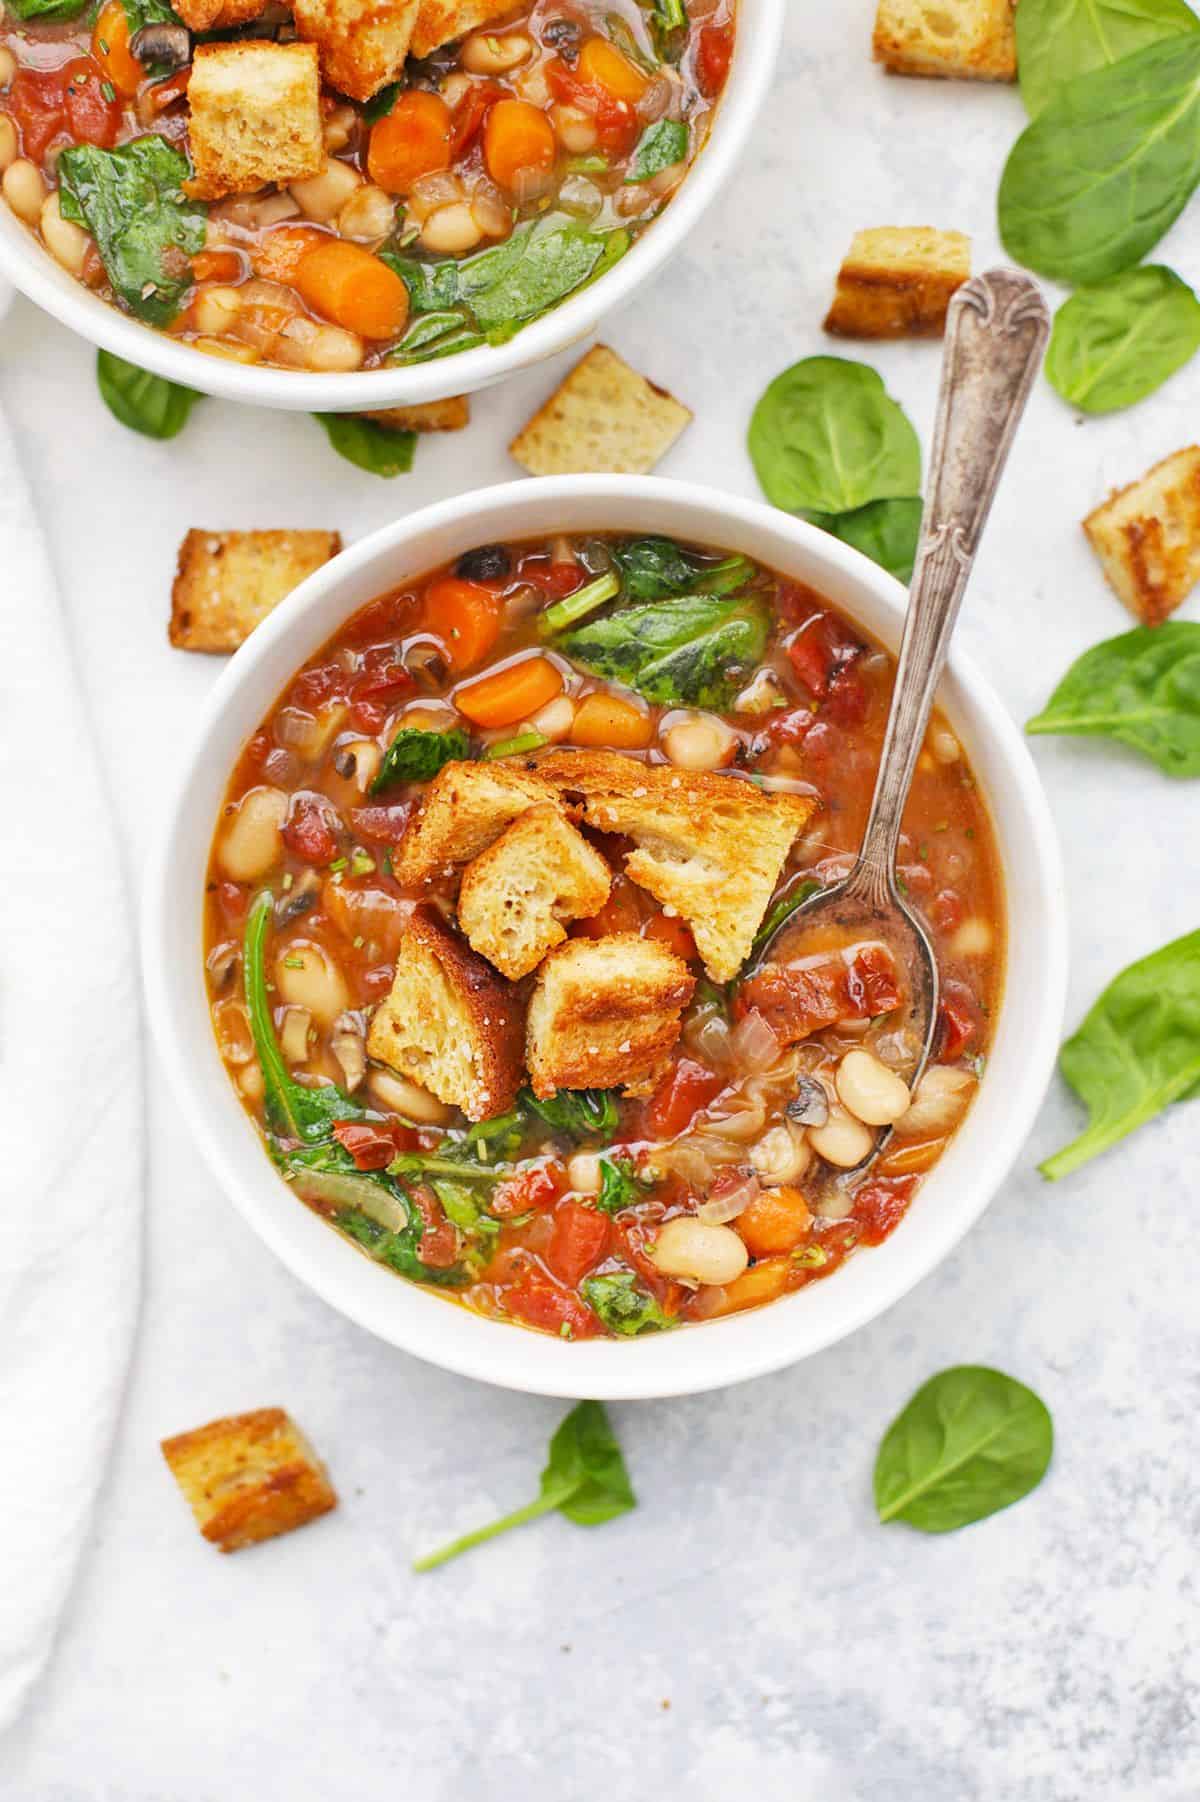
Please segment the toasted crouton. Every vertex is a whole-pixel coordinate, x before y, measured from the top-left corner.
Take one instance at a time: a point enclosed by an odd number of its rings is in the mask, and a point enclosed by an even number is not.
[[[948,303],[955,292],[970,276],[970,239],[963,233],[926,228],[883,227],[856,233],[840,270],[833,303],[823,325],[830,334],[869,339],[940,336],[944,330]]]
[[[626,932],[599,939],[572,939],[551,953],[540,968],[529,1010],[525,1054],[535,1095],[545,1099],[560,1090],[635,1084],[657,1069],[679,1036],[682,1015],[696,984],[683,961],[657,941]]]
[[[454,396],[441,400],[366,412],[365,417],[391,430],[424,432],[458,431],[470,424],[470,404],[467,396]]]
[[[610,865],[551,804],[530,809],[513,822],[490,848],[474,859],[464,872],[458,905],[459,922],[473,948],[511,980],[518,980],[535,969],[547,953],[566,938],[564,923],[596,914],[607,900],[611,885]]]
[[[519,10],[512,0],[420,0],[418,16],[412,40],[412,54],[419,58],[425,57],[444,44],[461,38],[482,26],[491,23]]]
[[[212,30],[230,30],[258,18],[265,10],[265,0],[180,0],[175,10],[190,30],[197,33]]]
[[[337,1506],[337,1497],[313,1448],[283,1409],[267,1408],[220,1420],[162,1441],[162,1452],[205,1538],[227,1553],[301,1527]]]
[[[253,192],[268,183],[284,184],[318,174],[325,160],[319,99],[320,83],[316,51],[307,44],[243,41],[196,46],[188,90],[190,109],[189,145],[195,175],[183,184],[191,197],[210,200],[230,194]]]
[[[1014,0],[940,0],[933,6],[926,0],[879,0],[874,32],[874,57],[892,72],[907,75],[1002,81],[1015,81],[1017,72]]]
[[[1137,481],[1116,492],[1084,520],[1084,529],[1101,562],[1108,582],[1133,615],[1149,627],[1162,624],[1200,580],[1200,446],[1183,449],[1160,462]]]
[[[305,578],[341,551],[341,534],[321,530],[229,532],[208,532],[190,529],[180,547],[174,584],[169,636],[172,645],[188,651],[221,653],[236,650],[260,622]]]
[[[793,843],[815,810],[816,801],[804,796],[768,794],[731,776],[644,765],[613,752],[554,752],[537,762],[538,775],[553,782],[591,828],[633,838],[636,848],[624,859],[627,875],[681,917],[690,928],[709,975],[717,982],[730,981],[745,962]]]
[[[356,101],[365,102],[400,75],[408,55],[420,0],[294,0],[294,18],[298,34],[318,48],[322,75],[329,84]]]
[[[607,346],[597,345],[579,362],[509,446],[512,457],[533,475],[580,473],[650,473],[692,420],[691,410],[637,372]]]
[[[435,910],[422,904],[409,917],[396,963],[393,987],[370,1021],[367,1043],[368,1055],[431,1091],[440,1101],[458,1107],[475,1122],[506,1112],[514,1102],[522,1077],[522,1018],[514,991],[477,955],[443,924]]]
[[[536,775],[501,764],[457,762],[446,764],[430,784],[394,858],[393,873],[402,886],[416,888],[452,872],[487,850],[514,820],[531,806],[556,802],[556,790]]]

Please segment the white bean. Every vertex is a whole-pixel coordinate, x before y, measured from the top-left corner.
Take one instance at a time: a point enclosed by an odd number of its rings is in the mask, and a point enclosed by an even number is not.
[[[757,717],[786,705],[786,697],[776,675],[770,669],[761,669],[746,688],[735,698],[734,712]]]
[[[260,1067],[256,1061],[244,1066],[238,1075],[238,1086],[243,1096],[253,1103],[261,1101],[265,1090],[264,1078]]]
[[[860,1121],[873,1126],[891,1125],[907,1111],[911,1103],[910,1090],[902,1078],[866,1049],[855,1049],[846,1053],[838,1066],[836,1081],[838,1095],[846,1109]]]
[[[26,223],[32,225],[38,222],[46,195],[46,186],[40,172],[33,162],[20,157],[8,166],[0,180],[0,191],[14,213]]]
[[[12,52],[5,46],[0,46],[0,90],[6,89],[11,83],[16,73],[17,67],[16,59]]]
[[[355,108],[347,104],[339,104],[333,108],[324,121],[323,130],[324,145],[327,151],[333,152],[346,148],[358,117]]]
[[[707,1224],[691,1216],[679,1216],[665,1223],[648,1253],[657,1268],[666,1275],[705,1285],[723,1285],[733,1281],[747,1269],[749,1258],[747,1248],[739,1235],[728,1226]]]
[[[275,960],[274,973],[276,987],[281,999],[294,1008],[307,1010],[319,1025],[328,1028],[349,1005],[349,995],[339,966],[319,944],[305,940],[293,940],[281,948]]]
[[[442,79],[440,90],[441,95],[450,109],[454,110],[463,97],[475,84],[466,73],[460,70],[453,70]]]
[[[239,804],[220,841],[218,856],[223,869],[234,881],[249,882],[264,876],[278,860],[282,851],[281,829],[288,811],[288,797],[280,790],[270,787],[259,787],[248,792]]]
[[[602,1177],[599,1154],[580,1152],[572,1156],[567,1165],[567,1177],[570,1190],[580,1194],[598,1194],[602,1185]]]
[[[307,346],[307,366],[317,372],[348,372],[361,368],[365,357],[365,345],[363,339],[354,332],[342,327],[324,324],[319,326],[316,334]]]
[[[960,1120],[975,1087],[975,1079],[968,1071],[950,1066],[932,1065],[925,1072],[916,1088],[911,1106],[896,1124],[897,1134],[905,1138],[917,1138],[950,1130]]]
[[[696,714],[671,723],[661,737],[662,747],[670,762],[677,767],[697,771],[711,771],[722,767],[728,762],[737,741],[733,733],[716,715]]]
[[[18,141],[16,128],[11,118],[4,114],[0,114],[0,172],[7,170],[17,158],[18,150]]]
[[[386,238],[391,231],[395,220],[395,201],[380,187],[370,182],[356,190],[338,215],[337,230],[342,237],[360,242],[373,242]]]
[[[959,957],[983,958],[988,956],[993,949],[994,935],[990,924],[982,918],[973,916],[964,920],[952,936],[949,947],[952,954]]]
[[[839,1168],[853,1169],[869,1155],[875,1145],[875,1136],[866,1125],[848,1113],[845,1108],[835,1103],[831,1105],[828,1122],[823,1126],[808,1129],[808,1142],[819,1157]]]
[[[446,1123],[452,1116],[452,1110],[425,1089],[392,1071],[376,1067],[370,1070],[367,1077],[367,1088],[373,1100],[385,1112],[397,1114],[414,1123],[436,1125]]]
[[[961,754],[961,748],[955,735],[947,727],[935,726],[931,731],[929,737],[929,747],[935,760],[940,764],[949,765],[958,761]]]
[[[550,112],[551,122],[559,142],[568,155],[579,156],[586,155],[595,149],[598,139],[597,127],[594,119],[580,107],[567,103],[555,103]]]
[[[498,35],[478,31],[469,37],[461,48],[459,58],[463,68],[473,74],[491,76],[504,74],[524,64],[532,55],[533,43],[525,32],[515,32]]]
[[[803,1131],[791,1122],[784,1122],[768,1130],[752,1147],[748,1159],[763,1183],[769,1186],[788,1184],[796,1181],[805,1173],[812,1161],[812,1153]]]
[[[77,277],[82,274],[90,242],[89,234],[77,224],[63,217],[61,213],[59,195],[57,191],[50,194],[43,204],[40,215],[40,228],[44,243],[61,266]]]
[[[459,202],[438,209],[429,215],[422,226],[420,240],[423,248],[435,254],[461,255],[473,249],[480,241],[482,234],[469,205]]]
[[[221,285],[198,288],[192,307],[192,322],[195,328],[206,335],[219,337],[230,329],[241,310],[242,302],[237,287]]]
[[[528,721],[529,728],[537,732],[548,742],[560,742],[568,738],[572,729],[576,712],[575,703],[564,693],[548,703]]]
[[[290,184],[290,192],[307,218],[322,223],[331,223],[338,215],[356,189],[361,185],[361,177],[351,165],[335,158],[329,158],[320,172],[315,176]]]
[[[279,1036],[280,1047],[287,1062],[292,1065],[306,1063],[310,1053],[309,1035],[312,1025],[312,1015],[306,1007],[288,1006],[284,1010]]]

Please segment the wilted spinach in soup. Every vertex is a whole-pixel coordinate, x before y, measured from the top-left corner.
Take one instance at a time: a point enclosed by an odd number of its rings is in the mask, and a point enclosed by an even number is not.
[[[776,921],[848,869],[866,818],[893,678],[893,660],[815,592],[738,556],[654,537],[568,537],[482,548],[366,606],[297,674],[246,747],[229,784],[207,880],[207,970],[220,1053],[285,1180],[367,1256],[480,1312],[571,1338],[639,1335],[756,1306],[831,1275],[856,1247],[877,1245],[895,1229],[969,1106],[981,1072],[1003,976],[1004,913],[992,827],[959,743],[939,716],[920,757],[901,844],[900,881],[929,924],[941,962],[943,997],[933,1063],[910,1094],[918,1047],[908,1022],[906,980],[885,943],[791,943],[784,963],[761,951]],[[869,1171],[855,1171],[886,1126],[895,1130]]]
[[[0,0],[0,193],[70,274],[139,319],[216,356],[318,371],[413,363],[504,340],[612,268],[673,195],[705,143],[734,46],[734,0],[387,0],[372,9],[318,0],[117,0]]]

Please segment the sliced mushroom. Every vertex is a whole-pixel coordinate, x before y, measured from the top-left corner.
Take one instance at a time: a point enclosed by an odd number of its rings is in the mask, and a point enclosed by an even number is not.
[[[144,25],[133,34],[130,40],[130,50],[137,61],[165,72],[173,72],[187,65],[192,59],[191,34],[184,25],[164,22]]]
[[[361,1022],[353,1012],[345,1012],[335,1021],[331,1045],[332,1053],[343,1071],[347,1093],[353,1094],[363,1081],[366,1068],[365,1042]]]
[[[322,882],[317,873],[311,869],[304,872],[276,903],[275,912],[276,925],[283,926],[309,912],[316,906]]]
[[[227,987],[239,964],[241,953],[239,944],[233,939],[213,948],[206,961],[206,966],[213,991],[218,993]]]
[[[828,1091],[816,1077],[803,1075],[797,1078],[797,1093],[785,1110],[792,1121],[802,1126],[818,1128],[825,1126],[829,1120],[830,1106]]]

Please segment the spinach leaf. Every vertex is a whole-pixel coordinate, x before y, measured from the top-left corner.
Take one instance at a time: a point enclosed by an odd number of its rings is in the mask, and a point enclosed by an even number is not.
[[[762,490],[772,503],[786,510],[843,515],[876,500],[911,497],[921,490],[921,460],[918,439],[902,408],[887,394],[880,376],[866,364],[840,358],[817,355],[790,366],[769,385],[754,409],[749,432],[749,449]]]
[[[652,38],[661,61],[675,63],[679,62],[687,45],[688,29],[688,14],[684,0],[638,0],[638,4],[648,13],[648,22]]]
[[[36,20],[41,23],[56,23],[75,18],[89,0],[6,0],[6,10],[22,23]]]
[[[827,517],[818,517],[813,521],[835,536],[859,550],[906,585],[911,581],[924,509],[923,500],[916,498],[892,498],[871,502],[849,513]]]
[[[1200,777],[1200,623],[1171,621],[1155,629],[1140,627],[1095,646],[1076,661],[1056,689],[1042,712],[1029,721],[1025,730],[1034,735],[1061,734],[1106,737],[1127,744],[1151,758],[1166,774],[1179,778]]]
[[[588,1304],[611,1332],[623,1337],[636,1337],[645,1332],[670,1330],[680,1324],[677,1318],[667,1315],[653,1296],[639,1284],[632,1270],[587,1278],[582,1285],[582,1292]]]
[[[636,1507],[636,1501],[622,1455],[603,1406],[593,1400],[578,1403],[561,1423],[550,1442],[548,1462],[541,1476],[540,1494],[535,1501],[493,1523],[465,1535],[414,1563],[414,1571],[424,1572],[441,1565],[464,1552],[507,1531],[556,1510],[578,1526],[600,1525]]]
[[[370,1253],[371,1258],[410,1280],[440,1287],[457,1287],[469,1279],[471,1270],[465,1261],[448,1268],[435,1268],[424,1263],[419,1254],[425,1223],[405,1191],[383,1171],[359,1172],[350,1155],[336,1142],[278,1153],[280,1170],[301,1198],[320,1207],[345,1234]]]
[[[91,233],[114,291],[137,317],[152,325],[166,326],[174,320],[193,281],[190,258],[204,247],[207,209],[187,198],[181,185],[189,173],[186,158],[162,137],[152,134],[108,150],[89,144],[73,144],[62,151],[57,164],[62,215]]]
[[[101,396],[111,413],[126,427],[149,437],[161,440],[173,438],[182,430],[196,401],[203,398],[197,391],[143,370],[107,351],[97,352],[97,381]]]
[[[576,629],[558,640],[558,648],[573,660],[602,677],[624,683],[651,701],[666,705],[690,705],[724,711],[762,656],[769,628],[767,609],[760,599],[691,594],[671,600],[628,606]]]
[[[1044,1176],[1055,1181],[1075,1171],[1176,1101],[1190,1097],[1200,1083],[1200,930],[1170,943],[1121,972],[1104,991],[1059,1055],[1062,1075],[1089,1109],[1089,1127],[1079,1138],[1039,1166]]]
[[[627,595],[634,600],[654,600],[694,593],[724,595],[739,592],[750,584],[756,569],[749,559],[739,555],[716,560],[686,549],[666,537],[650,536],[615,546],[612,553],[621,574]]]
[[[554,1096],[545,1100],[538,1099],[530,1089],[521,1090],[519,1103],[554,1131],[576,1140],[598,1136],[611,1137],[619,1125],[618,1093],[614,1090],[561,1090]]]
[[[1007,251],[1018,261],[1044,275],[1073,284],[1096,283],[1137,263],[1151,250],[1185,206],[1200,179],[1200,32],[1192,32],[1150,45],[1109,67],[1099,68],[1068,83],[1018,139],[1005,167],[999,194],[1000,233]]]
[[[309,1088],[296,1081],[289,1072],[276,1037],[265,972],[265,944],[274,905],[274,895],[266,889],[257,896],[248,913],[243,954],[245,996],[253,1042],[264,1081],[264,1110],[269,1128],[279,1137],[312,1145],[327,1140],[335,1121],[363,1118],[366,1110],[332,1084]]]
[[[405,727],[399,730],[389,746],[378,773],[370,786],[371,795],[376,795],[396,783],[431,780],[448,762],[468,759],[470,754],[470,741],[467,733],[460,728],[445,732]]]
[[[620,592],[621,584],[620,578],[610,570],[544,610],[539,618],[539,628],[544,634],[553,635],[576,623],[605,604]]]
[[[400,94],[401,86],[400,82],[391,82],[378,90],[374,96],[362,106],[362,116],[365,122],[372,124],[391,113]]]
[[[638,1179],[632,1158],[619,1156],[614,1158],[602,1157],[599,1161],[601,1176],[601,1186],[595,1205],[611,1217],[638,1201],[644,1192],[643,1186]]]
[[[324,429],[332,447],[342,457],[363,470],[387,478],[411,471],[418,436],[412,431],[394,431],[375,422],[353,414],[321,413],[313,416]]]
[[[899,1519],[927,1533],[953,1531],[1008,1507],[1035,1489],[1046,1473],[1053,1452],[1053,1424],[1046,1406],[1032,1390],[1004,1373],[982,1366],[959,1366],[942,1371],[919,1389],[888,1430],[880,1447],[874,1471],[874,1496],[880,1522]]]
[[[1062,306],[1056,315],[1046,360],[1046,377],[1064,399],[1088,414],[1102,414],[1130,406],[1156,390],[1200,349],[1200,302],[1191,288],[1170,269],[1155,264],[1125,271],[1097,285],[1081,289]]]
[[[686,160],[689,143],[688,126],[680,121],[662,119],[646,128],[635,149],[626,179],[626,186],[644,182]]]
[[[1022,0],[1016,14],[1016,33],[1021,93],[1031,117],[1036,117],[1066,82],[1093,69],[1110,65],[1150,44],[1197,28],[1198,19],[1184,0]]]
[[[822,884],[812,878],[801,882],[782,897],[770,908],[752,942],[748,961],[753,961],[783,924],[815,895],[821,892]]]
[[[487,340],[468,323],[464,313],[455,309],[422,313],[414,318],[404,336],[388,355],[388,363],[404,365],[437,359],[482,346]]]

